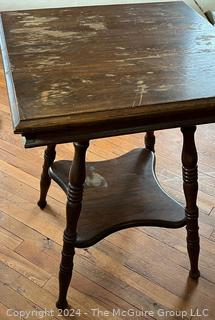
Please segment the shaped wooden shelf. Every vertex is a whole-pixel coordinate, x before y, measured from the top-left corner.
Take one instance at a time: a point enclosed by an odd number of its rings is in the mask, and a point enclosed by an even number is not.
[[[154,169],[155,163],[155,156],[151,151],[144,149],[136,149],[124,155],[112,160],[96,162],[90,162],[86,164],[86,177],[82,209],[78,224],[77,232],[76,247],[89,247],[113,232],[130,227],[141,226],[154,226],[172,228],[178,228],[186,225],[185,211],[183,207],[169,196],[165,192],[161,187],[155,175]],[[65,192],[67,192],[68,179],[69,169],[71,165],[71,161],[62,160],[54,162],[49,171],[51,178],[58,183]]]

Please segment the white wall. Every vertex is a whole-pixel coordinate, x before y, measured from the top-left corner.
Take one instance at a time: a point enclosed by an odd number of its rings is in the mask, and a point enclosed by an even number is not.
[[[97,5],[108,4],[131,3],[139,3],[169,1],[171,0],[0,0],[0,11],[11,10],[28,9],[39,8],[62,7],[82,6],[89,5]],[[204,9],[215,9],[215,0],[196,0],[199,1]],[[202,13],[196,4],[194,0],[183,0],[188,4],[200,13]],[[177,1],[173,0],[171,1]]]
[[[204,11],[205,12],[209,10],[215,10],[215,0],[197,0],[197,2],[201,7]]]

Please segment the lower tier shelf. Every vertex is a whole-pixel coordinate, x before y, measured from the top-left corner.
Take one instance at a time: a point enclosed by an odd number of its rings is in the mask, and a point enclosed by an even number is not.
[[[186,220],[185,211],[183,207],[169,196],[165,192],[159,184],[154,173],[155,157],[151,151],[144,149],[136,149],[128,153],[115,159],[97,162],[91,162],[86,164],[86,177],[82,209],[78,223],[76,245],[78,248],[89,247],[113,232],[130,227],[145,226],[154,226],[172,228],[179,228],[186,225]],[[62,160],[54,162],[49,171],[51,178],[58,183],[65,192],[67,192],[69,169],[71,165],[71,161]]]

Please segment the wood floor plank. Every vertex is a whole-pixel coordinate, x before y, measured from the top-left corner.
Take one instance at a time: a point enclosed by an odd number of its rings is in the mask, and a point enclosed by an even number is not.
[[[26,287],[21,284],[19,279],[16,281],[18,285],[11,288],[9,285],[5,285],[0,282],[0,298],[2,302],[7,309],[8,314],[11,315],[16,314],[16,319],[19,318],[24,319],[28,318],[36,320],[41,315],[43,320],[44,319],[48,320],[53,319],[57,319],[57,311],[51,308],[51,303],[50,306],[50,310],[47,302],[47,311],[52,310],[54,311],[55,316],[51,316],[51,317],[44,312],[44,309],[40,308],[38,303],[40,299],[38,299],[33,302],[25,296],[26,291]],[[50,294],[45,295],[44,289],[40,294],[40,296],[43,292],[44,301],[48,301],[47,297]],[[6,319],[10,319],[9,315]],[[20,317],[19,315],[24,315]]]
[[[20,245],[23,240],[22,239],[18,237],[14,234],[2,228],[0,230],[0,244],[1,246],[5,246],[10,249],[13,250]]]
[[[33,282],[37,283],[39,286],[43,286],[45,283],[50,277],[48,273],[31,263],[26,259],[19,255],[13,251],[8,249],[8,248],[2,246],[1,248],[0,246],[0,255],[1,261],[12,269],[16,270],[19,273],[23,275],[27,278]]]
[[[160,283],[160,285],[178,296],[181,296],[181,289],[179,285],[177,285],[177,278],[179,282],[181,282],[187,278],[189,269],[188,258],[185,249],[179,253],[174,247],[169,247],[152,238],[145,235],[141,232],[141,228],[128,230],[131,232],[123,232],[114,234],[109,240],[112,245],[109,249],[109,254],[114,251],[114,246],[116,246],[123,251],[121,251],[123,259],[122,264],[127,265],[131,260],[131,264],[140,268],[146,277],[155,280],[157,275],[156,283]],[[214,283],[215,264],[214,261],[215,255],[211,253],[211,259],[205,259],[203,254],[201,257],[200,262],[200,267],[202,271],[202,277]],[[135,259],[130,259],[129,252],[135,248],[137,253],[133,255]],[[199,292],[204,291],[204,286],[209,282],[203,282],[199,288]],[[140,261],[138,252],[144,252]],[[153,266],[148,262],[153,260],[154,262]],[[163,248],[158,254],[158,248]],[[209,272],[210,270],[210,278],[207,279]],[[172,283],[174,280],[175,286],[172,287]],[[174,260],[177,254],[177,262]],[[208,267],[207,271],[203,270]],[[105,246],[101,247],[101,251]],[[115,255],[115,259],[117,259],[117,255]],[[159,270],[157,267],[159,264]],[[106,251],[108,251],[106,246]],[[143,264],[141,268],[139,267]]]
[[[215,242],[215,229],[214,229],[210,237],[210,240]]]
[[[153,310],[156,315],[158,309],[163,308],[168,310],[181,303],[181,299],[164,288],[158,285],[145,277],[130,270],[113,257],[105,255],[99,250],[95,248],[90,248],[88,251],[88,257],[77,254],[75,267],[83,274],[87,268],[88,272],[87,277],[98,283],[102,286],[107,288],[107,286],[117,294],[121,296],[125,300],[133,304],[137,308],[147,310]],[[156,303],[152,302],[156,300]]]
[[[56,297],[57,285],[55,288],[56,281],[54,282],[54,286],[49,292],[45,287],[41,288],[36,285],[24,277],[20,277],[18,280],[10,284],[10,285],[14,290],[21,289],[21,294],[27,298],[33,303],[40,305],[44,309],[46,308],[56,310],[55,315],[59,314],[56,309],[57,308],[53,308]],[[92,319],[91,315],[89,311],[92,308],[98,307],[97,303],[93,301],[93,299],[82,294],[78,290],[73,289],[72,302],[69,296],[69,302],[72,308],[76,309],[80,309],[82,314],[80,319]],[[110,319],[114,319],[119,320],[119,317],[110,317]],[[50,286],[52,284],[49,282],[46,287]],[[100,308],[103,309],[101,305],[99,305]]]
[[[17,280],[20,276],[20,273],[19,273],[14,269],[10,267],[1,261],[0,263],[1,271],[1,280],[2,284],[8,285],[12,282]]]
[[[1,303],[0,304],[0,319],[3,320],[8,320],[8,315],[9,313],[10,315],[10,319],[13,320],[17,319],[17,317],[12,315],[11,316],[10,312],[9,308],[8,308],[4,305]]]
[[[25,224],[2,212],[0,212],[0,219],[2,227],[12,233],[16,233],[18,237],[20,237],[23,241],[23,246],[25,249],[25,244],[31,243],[30,247],[33,247],[33,252],[29,252],[31,257],[38,254],[39,249],[41,255],[42,251],[55,260],[54,267],[56,264],[59,269],[59,261],[61,253],[62,247],[44,234],[42,234],[26,225]],[[44,260],[41,257],[35,260],[36,262]],[[30,261],[29,256],[25,256],[23,251],[22,255]],[[29,247],[27,244],[27,248]],[[18,246],[17,250],[19,249]],[[47,261],[44,262],[47,263]],[[37,263],[34,264],[37,265]]]
[[[47,254],[44,250],[42,241],[41,240],[40,245],[36,244],[35,245],[35,241],[23,241],[23,243],[14,251],[29,261],[36,266],[45,271],[50,275],[56,276],[58,274],[60,261],[60,255],[55,259],[50,255]]]

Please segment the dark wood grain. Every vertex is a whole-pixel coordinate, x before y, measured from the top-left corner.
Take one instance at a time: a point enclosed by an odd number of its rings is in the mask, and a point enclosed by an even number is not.
[[[62,161],[54,163],[50,169],[50,176],[67,192],[67,218],[59,277],[60,289],[57,307],[63,309],[68,306],[66,296],[72,275],[74,248],[90,246],[115,231],[134,226],[155,226],[177,228],[187,225],[187,243],[191,266],[190,277],[195,278],[199,277],[198,264],[199,247],[198,226],[198,209],[196,205],[197,188],[197,157],[194,140],[194,125],[215,121],[215,37],[214,28],[182,2],[107,6],[22,11],[3,13],[1,19],[1,43],[15,134],[20,132],[26,139],[26,146],[29,147],[73,141],[86,141],[100,137],[143,131],[148,131],[145,141],[147,149],[134,151],[114,160],[88,164],[87,178],[85,182],[85,154],[89,142],[76,142],[74,162]],[[186,205],[186,216],[183,208],[162,190],[154,175],[154,154],[149,150],[154,150],[154,130],[175,127],[183,127],[184,141],[182,156]],[[46,159],[43,172],[41,193],[43,205],[50,181],[46,173],[53,159],[52,155]],[[84,180],[86,189],[83,199],[83,208],[81,212]]]
[[[176,228],[184,226],[186,222],[184,209],[164,192],[155,178],[154,173],[154,163],[155,159],[153,153],[145,149],[137,149],[113,160],[106,161],[87,163],[87,171],[83,201],[82,211],[78,222],[76,244],[77,247],[87,247],[94,244],[106,236],[118,230],[130,227],[139,226],[155,226]],[[68,187],[68,172],[72,161],[61,160],[54,163],[50,169],[50,175],[67,193]]]
[[[54,161],[55,159],[56,153],[55,149],[56,145],[48,145],[44,153],[44,161],[43,168],[41,176],[40,185],[40,198],[38,202],[38,206],[42,209],[44,209],[46,205],[46,199],[47,193],[49,189],[51,183],[51,179],[48,173],[49,168]]]
[[[146,149],[147,149],[154,152],[155,150],[155,136],[154,131],[149,131],[147,132],[146,133],[144,138],[145,142],[145,145]]]
[[[207,11],[205,14],[210,22],[211,22],[212,25],[215,25],[215,11]]]
[[[197,200],[198,186],[198,175],[197,158],[198,160],[197,152],[195,144],[194,135],[197,127],[192,127],[182,128],[183,137],[184,137],[182,153],[183,175],[183,185],[186,202],[186,208],[185,208],[187,220],[187,227],[186,225],[187,233],[187,244],[188,252],[190,260],[191,268],[190,273],[190,277],[194,279],[198,279],[200,275],[198,268],[199,251],[200,251],[198,227],[198,219],[199,213],[196,201]]]
[[[66,227],[64,231],[63,242],[62,257],[60,266],[59,277],[59,297],[56,306],[60,309],[64,309],[68,307],[66,297],[69,285],[72,277],[73,265],[73,259],[75,252],[75,245],[76,239],[77,225],[82,206],[83,187],[85,179],[85,159],[86,151],[88,147],[89,143],[87,142],[74,142],[75,151],[74,158],[72,164],[69,169],[68,175],[67,194],[66,217]]]
[[[50,130],[52,133],[70,127],[74,130],[85,129],[85,137],[97,126],[102,137],[102,125],[106,125],[106,136],[111,134],[112,122],[125,123],[122,127],[122,133],[128,132],[128,121],[130,127],[134,126],[137,118],[141,119],[142,127],[153,125],[159,129],[158,117],[163,115],[162,123],[164,127],[169,119],[175,119],[171,126],[182,126],[182,117],[185,124],[194,119],[198,123],[215,121],[214,107],[215,99],[215,39],[214,28],[205,20],[182,2],[141,4],[50,9],[10,12],[3,13],[2,18],[15,90],[8,90],[12,109],[18,109],[18,114],[14,122],[15,132],[29,136],[31,132]],[[8,64],[7,52],[4,47],[4,64]],[[0,38],[4,38],[2,29]],[[11,76],[7,81],[11,84]],[[204,113],[204,119],[200,116]]]

